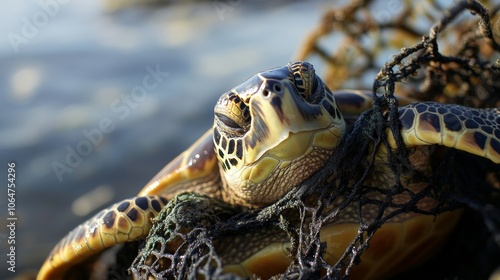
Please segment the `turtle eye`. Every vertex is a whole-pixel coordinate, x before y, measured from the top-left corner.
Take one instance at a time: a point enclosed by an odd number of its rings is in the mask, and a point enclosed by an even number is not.
[[[223,132],[230,137],[240,137],[244,135],[245,131],[245,129],[225,115],[215,113],[215,120],[220,131]]]
[[[243,130],[243,127],[242,127],[237,123],[233,120],[229,118],[229,117],[219,113],[215,113],[215,115],[220,122],[230,129],[237,130]]]
[[[300,73],[294,73],[294,83],[298,92],[302,98],[304,98],[306,101],[308,97],[308,91],[304,84],[304,81]]]
[[[298,93],[305,101],[310,102],[315,92],[317,87],[317,83],[314,69],[312,65],[306,62],[296,62],[289,65],[289,70],[293,78],[294,83]]]
[[[235,92],[230,91],[220,97],[214,109],[215,120],[220,131],[225,133],[231,137],[239,137],[245,134],[245,133],[249,128],[251,120],[248,106],[245,103],[239,96],[234,93]]]
[[[316,103],[316,101],[321,95],[321,93],[319,91],[318,84],[319,86],[319,78],[315,76],[311,80],[310,92],[309,99],[308,101],[311,102]]]

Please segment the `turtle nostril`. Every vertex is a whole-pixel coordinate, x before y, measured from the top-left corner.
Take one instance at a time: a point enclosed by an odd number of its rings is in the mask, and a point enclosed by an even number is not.
[[[280,85],[276,84],[273,86],[274,91],[278,93],[282,91],[282,89]]]
[[[262,93],[264,97],[268,97],[270,93],[267,89],[264,89],[262,92]]]

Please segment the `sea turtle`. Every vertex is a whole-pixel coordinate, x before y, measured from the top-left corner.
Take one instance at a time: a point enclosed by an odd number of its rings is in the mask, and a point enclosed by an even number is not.
[[[335,150],[347,127],[342,111],[356,114],[370,105],[370,95],[360,91],[341,91],[332,93],[315,73],[313,66],[306,62],[296,62],[259,73],[221,96],[214,108],[214,126],[188,149],[163,168],[135,197],[115,204],[99,213],[73,230],[57,244],[39,271],[37,279],[63,279],[68,269],[116,244],[144,238],[152,227],[152,218],[176,195],[185,191],[207,194],[230,203],[252,208],[259,208],[273,203],[322,167]],[[461,106],[426,102],[407,105],[399,109],[402,139],[409,152],[409,159],[413,167],[425,174],[431,173],[430,159],[435,145],[453,148],[486,158],[496,164],[500,163],[500,109],[474,109]],[[459,216],[458,211],[450,211],[436,217],[411,213],[394,217],[379,229],[362,258],[361,265],[367,269],[363,274],[367,278],[384,276],[419,262],[433,254],[452,229]],[[255,274],[266,277],[280,269],[284,269],[290,262],[286,247],[286,240],[276,241],[268,234],[254,235],[253,242],[246,240],[242,243],[258,247],[251,250],[233,250],[226,253],[225,266],[226,270],[242,274]],[[353,211],[322,227],[321,239],[327,243],[326,261],[333,262],[339,258],[347,244],[357,233],[359,220]],[[394,182],[383,161],[382,155],[367,183],[389,188]],[[407,180],[402,184],[413,192],[422,189],[425,185]],[[430,198],[425,198],[417,204],[423,209],[428,209],[438,202]],[[394,149],[396,145],[391,132],[387,129],[387,136]],[[403,201],[410,199],[402,195],[393,199]]]

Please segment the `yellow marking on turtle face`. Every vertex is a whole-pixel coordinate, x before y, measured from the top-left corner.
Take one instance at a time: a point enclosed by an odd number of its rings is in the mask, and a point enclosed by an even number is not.
[[[243,168],[241,172],[241,179],[242,181],[246,181],[249,180],[250,176],[251,176],[252,168]]]
[[[230,203],[240,204],[256,207],[267,205],[279,199],[282,195],[318,170],[333,152],[345,130],[346,124],[338,109],[333,96],[324,83],[315,74],[311,64],[299,62],[258,74],[220,97],[214,109],[216,116],[214,123],[214,140],[217,156],[223,169],[221,173],[224,183],[224,191],[228,193],[225,197]],[[229,151],[229,141],[241,143],[237,159]],[[237,111],[238,116],[249,116],[235,119],[233,110]]]
[[[242,109],[238,108],[238,106],[232,106],[231,108],[231,112],[235,115],[239,115],[241,114],[241,110]]]
[[[320,131],[314,134],[313,145],[317,147],[328,149],[331,149],[332,147],[336,147],[341,136],[341,132],[335,127],[332,127],[332,128],[328,130]]]
[[[286,168],[293,162],[289,160],[285,160],[281,162],[279,166],[279,170],[280,169]]]
[[[310,106],[317,110],[317,115],[311,116],[309,120],[304,116],[308,112],[303,112],[300,103],[305,101],[298,101],[297,97],[291,90],[287,82],[283,82],[284,93],[278,96],[264,97],[260,95],[253,96],[249,106],[252,113],[252,129],[257,128],[259,123],[265,123],[267,130],[263,131],[252,130],[243,137],[245,145],[245,160],[246,164],[258,161],[262,156],[270,151],[281,159],[290,159],[302,154],[311,145],[313,134],[323,130],[327,130],[334,126],[342,133],[345,129],[345,124],[343,119],[333,119],[326,110],[318,105]],[[274,98],[279,98],[280,102],[281,113],[279,113],[272,103],[268,100]],[[250,145],[250,143],[256,143],[254,139],[256,134],[261,135],[259,139],[258,145]]]
[[[340,137],[336,138],[334,133],[340,134],[340,131],[333,127],[326,130],[304,131],[296,133],[290,133],[287,139],[283,141],[278,145],[270,149],[253,165],[243,165],[241,169],[234,168],[224,173],[226,182],[231,186],[238,186],[231,190],[238,194],[234,197],[241,197],[253,203],[258,203],[267,204],[267,200],[271,201],[277,199],[290,188],[298,184],[311,175],[320,168],[337,145]],[[315,150],[319,149],[324,152],[312,154]],[[317,138],[317,146],[313,144],[313,138]],[[304,167],[298,167],[294,165],[300,165]],[[283,179],[284,175],[287,180]]]
[[[303,132],[295,133],[291,133],[286,140],[282,142],[278,145],[268,151],[265,155],[270,155],[280,159],[281,160],[288,160],[288,161],[296,159],[299,157],[304,155],[309,149],[311,145],[311,139],[314,133],[309,131],[305,131]]]
[[[250,175],[249,179],[254,183],[260,183],[268,178],[271,173],[273,172],[280,162],[280,161],[274,158],[267,156],[257,162],[251,169]]]

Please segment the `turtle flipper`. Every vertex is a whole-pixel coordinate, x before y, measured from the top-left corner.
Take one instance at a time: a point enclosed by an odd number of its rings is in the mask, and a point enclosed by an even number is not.
[[[62,279],[69,268],[93,255],[97,254],[105,249],[120,243],[127,242],[146,237],[152,226],[152,218],[156,216],[161,209],[166,205],[167,201],[164,197],[158,196],[146,196],[127,199],[113,205],[101,211],[66,235],[54,248],[38,273],[37,280],[48,279]]]
[[[364,90],[342,89],[344,90],[337,90],[332,92],[335,99],[337,105],[345,120],[348,125],[352,125],[358,118],[360,114],[367,110],[371,109],[373,106],[373,95],[372,91]],[[401,96],[397,96],[397,99],[400,106],[404,106],[418,101],[409,97]],[[382,95],[376,94],[380,97]]]
[[[345,89],[343,90],[336,90],[332,92],[335,98],[337,105],[344,116],[349,116],[351,115],[357,117],[363,112],[371,108],[373,103],[373,95],[372,91],[362,90]],[[408,105],[412,103],[417,102],[417,100],[404,96],[397,96],[398,102],[400,106]]]
[[[180,192],[188,191],[208,194],[217,197],[220,185],[220,176],[217,158],[214,151],[212,128],[205,133],[194,144],[164,167],[158,174],[145,185],[138,195],[140,196],[155,195],[162,195],[170,199]]]
[[[408,105],[399,109],[399,118],[402,125],[401,134],[404,142],[407,147],[436,144],[465,151],[469,153],[484,157],[489,159],[495,163],[500,163],[500,108],[480,109],[471,108],[458,105],[436,103],[432,102],[425,102]],[[393,137],[389,138],[395,148],[395,144]]]
[[[196,142],[192,146],[166,166],[146,185],[136,198],[128,199],[113,205],[99,213],[73,230],[57,244],[43,265],[39,272],[37,279],[61,279],[68,269],[90,257],[99,253],[105,249],[117,244],[132,241],[146,236],[152,225],[151,218],[155,217],[168,200],[181,192],[190,191],[217,196],[220,184],[220,176],[216,157],[214,152],[211,128]]]

